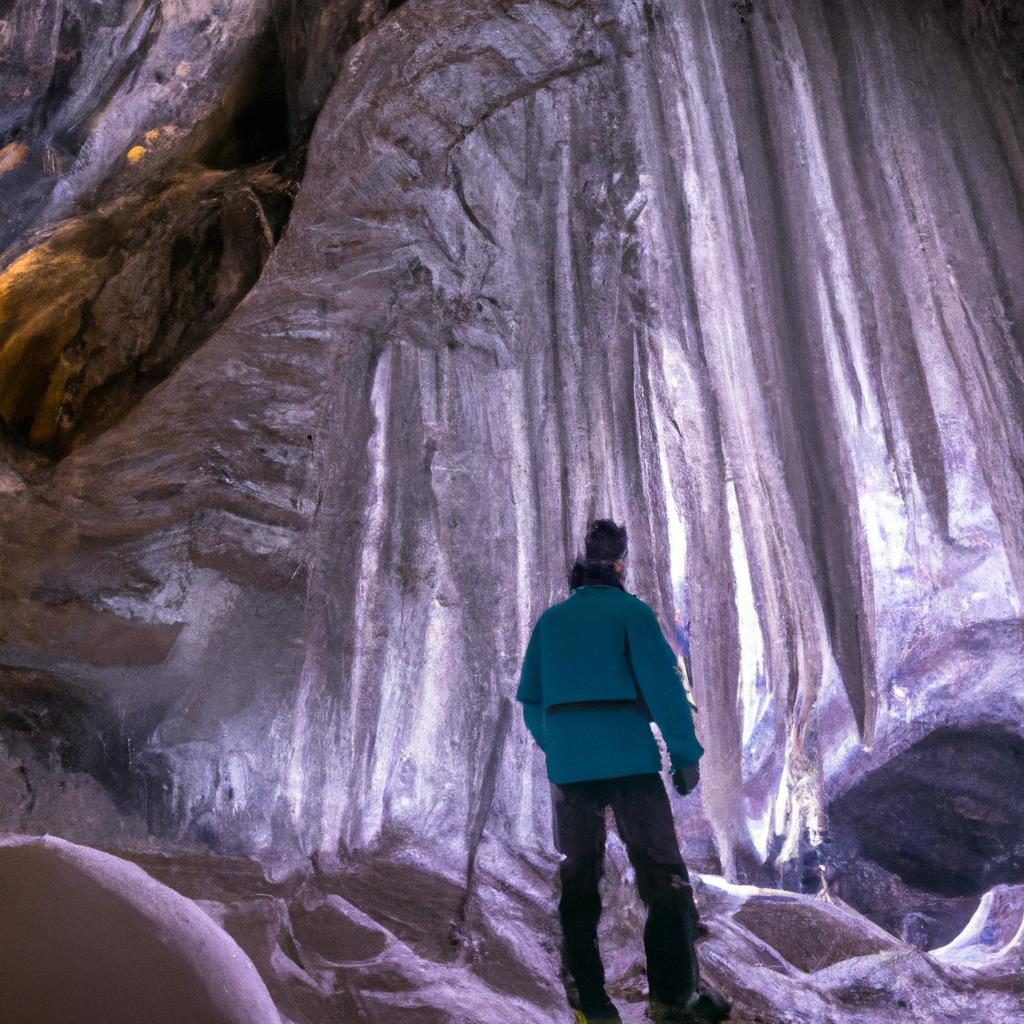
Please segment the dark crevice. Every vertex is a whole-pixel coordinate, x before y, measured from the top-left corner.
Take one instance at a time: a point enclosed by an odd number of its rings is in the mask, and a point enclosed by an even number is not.
[[[74,10],[64,9],[62,16],[52,74],[41,102],[36,110],[33,127],[36,134],[41,134],[52,117],[71,93],[71,81],[81,62],[82,56],[82,27],[77,14]]]
[[[0,383],[0,418],[26,448],[57,458],[117,423],[139,397],[170,374],[216,330],[258,279],[288,220],[296,186],[290,176],[264,164],[227,172],[210,172],[168,183],[151,198],[128,200],[109,212],[84,217],[40,247],[38,275],[16,278],[5,305],[3,326],[11,344],[25,340],[22,359],[8,363]],[[60,391],[53,397],[53,379],[60,380]]]
[[[1007,730],[974,728],[968,731],[940,728],[864,778],[833,804],[829,814],[835,828],[856,842],[859,852],[900,877],[905,883],[943,896],[980,895],[996,884],[1024,882],[1024,738]]]
[[[150,709],[146,722],[139,717],[119,717],[110,709],[85,700],[69,692],[67,682],[44,673],[26,670],[4,669],[0,671],[0,741],[8,750],[26,760],[19,773],[26,789],[26,800],[33,804],[36,798],[32,772],[45,771],[48,775],[84,773],[95,779],[106,791],[121,812],[129,813],[140,808],[139,791],[147,785],[144,771],[132,752],[159,717],[159,712]]]
[[[454,189],[463,211],[472,224],[491,245],[497,245],[491,232],[479,219],[469,204],[465,197],[462,179],[457,163],[452,160],[451,165]]]
[[[1024,737],[1001,727],[975,726],[967,729],[939,728],[863,778],[829,805],[837,893],[845,900],[894,934],[925,929],[927,942],[934,946],[953,937],[965,923],[981,895],[999,883],[1024,883]]]
[[[196,155],[200,162],[214,169],[231,169],[275,158],[285,153],[293,143],[289,128],[289,108],[285,69],[276,28],[271,23],[257,42],[244,74],[229,90],[224,102],[226,113],[224,119],[212,127],[209,140]]]
[[[1017,0],[941,0],[940,8],[950,28],[968,43],[977,42],[998,54],[1005,62],[1007,70],[1020,82],[1024,82],[1024,4]],[[923,11],[928,12],[929,6],[922,0],[918,0],[918,4],[924,3]]]

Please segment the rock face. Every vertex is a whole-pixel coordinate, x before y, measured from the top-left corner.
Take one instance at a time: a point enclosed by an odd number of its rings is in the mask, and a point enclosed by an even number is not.
[[[287,219],[313,118],[335,73],[340,53],[387,10],[383,0],[339,0],[324,11],[311,3],[236,2],[171,7],[148,1],[127,3],[50,2],[15,6],[14,18],[2,21],[6,50],[0,70],[0,200],[8,214],[0,228],[0,250],[6,250],[0,282],[0,320],[4,336],[0,365],[0,420],[32,448],[59,456],[109,426],[211,334],[254,284]]]
[[[198,1024],[279,1024],[280,1016],[255,968],[229,936],[192,902],[120,858],[50,837],[41,840],[0,835],[0,880],[5,906],[0,933],[4,952],[0,984],[5,1020],[13,1024],[67,1024],[88,1019],[123,1024],[144,1019],[159,1024],[186,1021]]]
[[[31,831],[59,818],[64,835],[99,842],[97,820],[287,865],[401,843],[423,846],[463,880],[502,846],[536,855],[550,843],[545,771],[511,700],[527,633],[544,607],[566,595],[566,573],[590,517],[610,514],[629,526],[632,590],[653,604],[667,632],[689,645],[698,729],[707,754],[700,796],[685,802],[690,859],[729,878],[815,891],[824,881],[889,928],[928,945],[952,940],[988,887],[1022,882],[1020,790],[990,772],[1020,770],[1024,447],[1024,134],[1018,8],[1010,3],[580,2],[238,2],[173,6],[136,2],[15,5],[0,19],[0,203],[0,560],[4,827]],[[894,786],[913,804],[920,852],[903,848],[900,820],[876,809]],[[957,837],[965,828],[986,838],[971,850]]]

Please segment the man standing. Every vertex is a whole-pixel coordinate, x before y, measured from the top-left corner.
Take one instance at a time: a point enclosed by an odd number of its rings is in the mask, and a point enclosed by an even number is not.
[[[524,658],[517,694],[529,731],[545,753],[553,803],[555,844],[561,856],[559,913],[563,936],[563,969],[578,1024],[614,1024],[622,1020],[607,994],[597,939],[605,838],[605,808],[610,805],[635,873],[640,895],[647,908],[644,940],[650,996],[650,1016],[658,1024],[695,1024],[725,1020],[729,1009],[722,999],[699,993],[695,944],[699,923],[688,874],[677,843],[669,800],[660,775],[661,757],[649,724],[656,721],[671,757],[672,781],[678,793],[687,794],[697,786],[702,748],[695,736],[690,708],[677,669],[676,658],[648,604],[625,590],[622,584],[627,558],[627,531],[610,520],[594,520],[585,541],[585,558],[573,566],[569,597],[545,610],[534,626]]]

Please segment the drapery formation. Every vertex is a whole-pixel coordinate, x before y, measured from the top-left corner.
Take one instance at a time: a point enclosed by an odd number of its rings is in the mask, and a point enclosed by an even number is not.
[[[566,571],[591,516],[611,514],[630,528],[631,588],[689,641],[705,768],[701,802],[727,875],[799,883],[829,832],[828,802],[932,728],[970,725],[983,711],[1020,722],[1020,697],[1006,668],[1020,644],[1023,371],[1020,281],[1024,279],[1022,84],[985,20],[922,3],[491,3],[412,0],[390,13],[369,4],[319,111],[304,159],[290,158],[320,99],[257,150],[210,149],[218,118],[172,159],[222,165],[206,173],[277,176],[220,230],[246,258],[227,266],[221,318],[158,364],[165,379],[103,391],[103,415],[89,421],[89,372],[104,351],[114,377],[141,358],[107,309],[102,340],[78,328],[33,334],[25,273],[46,277],[71,208],[41,201],[17,221],[0,277],[0,317],[14,317],[0,345],[0,415],[7,416],[1,496],[5,686],[26,721],[74,698],[111,747],[101,752],[70,739],[64,767],[98,777],[124,814],[141,814],[155,831],[281,856],[414,838],[461,856],[487,835],[522,846],[548,841],[544,769],[509,705],[526,637],[542,608],[566,595]],[[98,256],[88,235],[73,259],[103,278],[132,248],[131,215]],[[947,642],[991,622],[979,667],[966,676]],[[175,266],[209,256],[209,230],[195,227]],[[62,262],[74,317],[96,301]],[[139,131],[169,114],[158,85]],[[143,274],[119,292],[122,306],[149,292]],[[75,164],[114,186],[84,148]],[[16,132],[4,154],[29,176]],[[159,316],[196,314],[167,300]],[[132,90],[108,98],[134,111]],[[222,202],[219,175],[203,201]],[[260,10],[244,30],[260,40]]]

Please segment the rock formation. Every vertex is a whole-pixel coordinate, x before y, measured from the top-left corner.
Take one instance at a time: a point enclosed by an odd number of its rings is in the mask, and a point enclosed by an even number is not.
[[[0,985],[5,1020],[11,1024],[68,1024],[85,1020],[127,1024],[143,1019],[158,1024],[187,1021],[215,1024],[279,1024],[279,1015],[259,974],[237,945],[194,902],[151,878],[140,868],[117,857],[53,838],[1,837],[0,842],[0,887],[4,893],[4,911],[0,934],[3,957]]]
[[[514,851],[540,864],[550,842],[545,774],[511,700],[525,639],[539,612],[566,593],[566,573],[591,516],[613,515],[630,529],[630,589],[648,601],[689,656],[705,769],[701,792],[678,805],[690,862],[734,882],[837,895],[913,946],[949,944],[991,894],[1024,881],[1021,790],[1024,384],[1024,122],[1021,7],[1005,0],[843,2],[608,0],[332,0],[168,4],[54,0],[0,6],[0,692],[0,827],[106,845],[198,843],[284,872],[311,862],[334,871],[367,850],[424,849],[447,878],[518,877]]]

